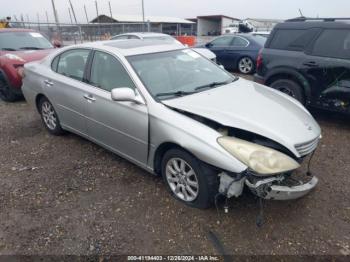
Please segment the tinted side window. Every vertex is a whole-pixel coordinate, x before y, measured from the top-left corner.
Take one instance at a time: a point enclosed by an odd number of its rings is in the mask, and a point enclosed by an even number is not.
[[[234,39],[232,43],[232,46],[239,47],[244,47],[248,46],[249,42],[246,40],[240,37],[234,37]]]
[[[129,35],[128,39],[141,39],[138,37],[133,35]]]
[[[269,48],[275,49],[279,49],[293,51],[303,51],[315,36],[318,31],[319,30],[298,30],[280,29],[275,32],[275,33],[273,38],[270,44]]]
[[[112,40],[119,40],[124,39],[128,39],[128,36],[127,35],[123,35],[121,36],[117,36],[112,38]]]
[[[74,49],[76,50],[71,50],[64,53],[60,55],[60,57],[57,68],[57,73],[61,74],[74,79],[81,81],[83,80],[84,73],[85,67],[90,51],[91,50],[83,49]]]
[[[213,47],[228,46],[230,45],[233,39],[233,37],[231,36],[222,36],[224,37],[220,37],[212,41],[211,44]]]
[[[97,51],[94,56],[91,72],[90,83],[93,85],[103,89],[107,91],[111,91],[112,89],[117,88],[123,87],[136,88],[128,73],[120,62],[114,57],[108,54],[101,52]]]
[[[312,54],[318,56],[330,57],[346,59],[350,59],[350,30],[334,29],[328,29],[323,31],[323,32],[320,36],[315,43],[314,48]]]

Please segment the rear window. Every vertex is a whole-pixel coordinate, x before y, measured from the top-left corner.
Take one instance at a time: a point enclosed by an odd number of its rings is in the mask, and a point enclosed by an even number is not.
[[[350,59],[350,30],[336,29],[328,29],[323,31],[323,32],[320,36],[315,43],[314,48],[312,54],[318,56],[337,58],[346,59]]]
[[[273,49],[279,49],[293,51],[304,51],[307,46],[312,40],[315,36],[319,29],[300,30],[280,29],[275,32],[275,33],[269,47]]]

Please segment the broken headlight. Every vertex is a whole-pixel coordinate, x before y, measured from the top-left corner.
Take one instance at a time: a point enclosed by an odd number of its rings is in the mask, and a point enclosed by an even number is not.
[[[290,157],[280,152],[270,148],[266,147],[233,137],[225,136],[218,138],[218,143],[227,151],[233,156],[246,165],[253,171],[261,175],[271,175],[278,174],[294,170],[300,167],[299,163]]]

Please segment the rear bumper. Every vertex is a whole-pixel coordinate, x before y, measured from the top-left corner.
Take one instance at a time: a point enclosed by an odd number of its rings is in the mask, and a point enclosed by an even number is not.
[[[265,84],[265,80],[264,77],[261,76],[257,74],[254,74],[254,82],[256,82],[263,85]]]
[[[318,183],[318,179],[316,177],[312,177],[312,178],[309,182],[296,186],[282,186],[274,183],[279,180],[268,179],[262,180],[255,183],[255,184],[251,183],[247,180],[245,181],[247,186],[249,187],[251,191],[259,197],[269,200],[278,200],[282,201],[287,200],[292,200],[300,198],[306,195],[315,188]]]

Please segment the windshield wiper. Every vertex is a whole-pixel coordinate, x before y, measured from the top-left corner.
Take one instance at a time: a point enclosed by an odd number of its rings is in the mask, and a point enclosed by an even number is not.
[[[196,93],[194,92],[180,91],[176,91],[174,92],[170,92],[160,93],[156,95],[156,97],[169,96],[175,96],[180,97]]]
[[[31,50],[41,50],[44,48],[34,47],[21,47],[18,49]]]
[[[12,48],[1,48],[1,50],[10,51],[18,51],[16,49]]]
[[[220,82],[214,82],[204,85],[200,86],[195,88],[196,91],[198,91],[202,89],[209,88],[213,88],[219,86],[225,85],[230,83],[234,81],[235,79],[232,80],[231,78],[230,80],[228,80]]]

